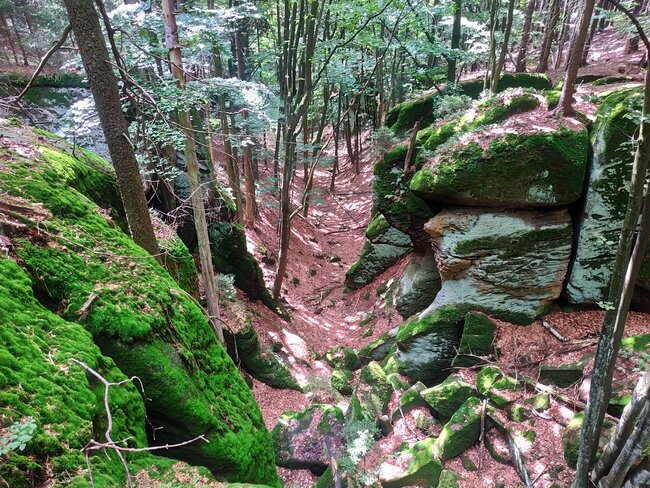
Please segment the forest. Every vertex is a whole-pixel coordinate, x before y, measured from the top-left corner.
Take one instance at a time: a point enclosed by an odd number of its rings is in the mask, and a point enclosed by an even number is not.
[[[650,488],[650,0],[0,0],[0,486],[11,488],[213,487]]]

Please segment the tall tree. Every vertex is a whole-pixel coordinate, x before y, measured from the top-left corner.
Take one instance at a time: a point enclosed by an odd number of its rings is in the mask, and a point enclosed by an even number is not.
[[[74,33],[88,79],[110,155],[116,174],[119,190],[124,207],[129,228],[134,241],[150,253],[156,256],[159,250],[154,232],[134,150],[128,136],[128,127],[122,108],[116,78],[114,74],[97,13],[91,0],[64,0],[71,26]]]
[[[200,178],[200,173],[195,141],[190,116],[188,110],[178,110],[179,123],[185,135],[185,156],[187,167],[187,174],[191,195],[194,225],[196,230],[204,292],[210,321],[220,342],[224,343],[223,331],[219,319],[219,306],[211,254],[204,201],[204,196]],[[185,76],[174,7],[174,0],[162,0],[163,13],[165,28],[165,45],[169,52],[169,58],[173,76],[180,88],[185,88]]]
[[[583,8],[578,27],[573,39],[563,86],[557,111],[565,115],[574,115],[575,111],[573,108],[573,95],[575,91],[575,83],[582,58],[583,51],[587,37],[594,8],[595,0],[584,0],[583,4]]]
[[[540,50],[540,56],[536,72],[539,73],[545,73],[548,69],[548,62],[555,34],[555,30],[560,12],[560,0],[551,0],[550,8],[547,17],[547,21],[545,24],[544,36],[541,49]]]
[[[454,18],[452,26],[451,43],[451,47],[452,53],[448,57],[447,61],[448,65],[447,80],[452,83],[456,82],[457,51],[460,47],[461,38],[462,0],[454,0],[452,5],[453,9]]]
[[[520,73],[526,72],[526,64],[528,48],[530,40],[530,36],[533,16],[535,10],[536,0],[529,0],[527,6],[525,13],[521,40],[515,66],[515,72]]]
[[[492,93],[496,93],[497,91],[501,73],[504,67],[512,28],[514,9],[514,0],[509,0],[504,35],[501,48],[498,59],[496,61],[492,75],[492,77],[490,89]]]

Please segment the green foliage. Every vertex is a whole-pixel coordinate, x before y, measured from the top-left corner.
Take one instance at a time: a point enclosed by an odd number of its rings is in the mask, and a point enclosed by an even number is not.
[[[28,442],[32,440],[35,431],[37,427],[36,422],[34,418],[29,417],[19,422],[16,422],[7,428],[7,433],[0,438],[0,457],[4,456],[13,451],[24,451]]]

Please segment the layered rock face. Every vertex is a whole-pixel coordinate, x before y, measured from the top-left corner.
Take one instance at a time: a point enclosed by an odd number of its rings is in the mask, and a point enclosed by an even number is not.
[[[546,312],[551,302],[560,295],[563,280],[568,266],[572,240],[572,225],[568,211],[564,209],[549,212],[521,211],[497,212],[478,209],[455,209],[441,212],[425,225],[425,230],[432,236],[432,243],[436,251],[436,260],[443,285],[431,307],[453,304],[465,310],[480,310],[516,323],[528,323]]]
[[[576,249],[566,288],[567,299],[576,304],[593,304],[606,299],[609,282],[613,268],[619,236],[628,201],[628,191],[635,149],[633,142],[639,124],[632,112],[642,109],[642,91],[632,89],[613,93],[604,100],[597,114],[592,132],[593,158],[584,204],[579,214]],[[646,259],[637,283],[636,298],[647,307],[650,303],[650,259]]]

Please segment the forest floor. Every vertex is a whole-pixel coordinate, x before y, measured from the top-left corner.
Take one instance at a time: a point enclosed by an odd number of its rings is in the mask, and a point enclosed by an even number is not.
[[[364,232],[371,215],[373,167],[376,158],[366,133],[359,175],[344,157],[341,161],[341,172],[336,178],[335,192],[328,192],[332,172],[324,168],[316,169],[313,201],[307,218],[299,214],[293,221],[288,267],[283,286],[283,303],[293,319],[287,323],[258,303],[249,304],[260,314],[252,319],[261,341],[267,346],[282,341],[281,354],[287,359],[304,392],[273,389],[255,380],[253,392],[261,408],[268,428],[272,429],[283,412],[301,410],[314,403],[338,404],[344,408],[347,400],[329,387],[331,369],[323,359],[324,353],[336,345],[344,345],[359,349],[402,322],[401,317],[377,291],[380,286],[398,279],[409,257],[396,264],[366,287],[352,291],[345,290],[345,273],[357,259],[364,243]],[[568,340],[564,344],[548,332],[539,321],[524,328],[498,320],[497,348],[501,351],[497,365],[510,374],[537,378],[539,361],[553,365],[566,364],[593,354],[604,313],[599,310],[568,311],[557,308],[544,320]],[[572,471],[564,463],[561,434],[585,398],[579,384],[561,391],[567,401],[553,400],[552,408],[539,418],[534,429],[543,446],[528,466],[532,479],[537,478],[536,486],[547,486],[559,482],[564,486],[572,478]],[[625,57],[621,54],[623,42],[615,33],[606,31],[593,43],[592,62],[579,73],[633,77],[637,80],[595,87],[589,84],[580,85],[576,93],[577,107],[592,118],[596,108],[590,99],[594,93],[639,83],[640,73],[638,65],[641,54]],[[446,464],[461,475],[461,486],[518,486],[518,477],[514,468],[495,462],[481,446],[475,446],[462,457]],[[260,215],[254,230],[248,232],[249,249],[261,262],[277,256],[277,200],[270,192],[258,196]],[[404,441],[411,443],[420,440],[407,419],[403,425],[396,425],[393,434],[377,443],[367,460],[369,469],[375,467]],[[317,477],[307,470],[290,470],[279,468],[285,486],[310,487]],[[625,335],[635,335],[650,332],[650,314],[630,313]],[[635,383],[638,375],[629,373],[637,365],[622,357],[617,372],[618,383],[629,387]],[[275,264],[262,264],[267,287],[271,288],[275,274]],[[302,167],[295,177],[294,199],[298,202],[303,190]],[[470,380],[475,372],[470,369],[456,372]],[[271,176],[271,170],[261,163],[262,178]],[[551,75],[554,82],[562,78],[563,72],[553,71]],[[466,468],[472,464],[481,467],[478,471]],[[531,445],[521,447],[526,457]]]

